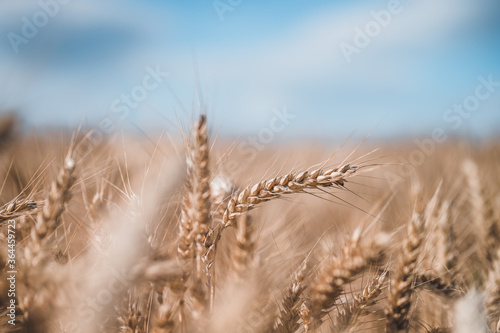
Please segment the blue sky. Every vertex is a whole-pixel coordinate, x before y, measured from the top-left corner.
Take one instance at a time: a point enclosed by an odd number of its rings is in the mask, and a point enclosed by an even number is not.
[[[227,135],[253,134],[268,126],[276,109],[285,109],[296,116],[280,136],[344,136],[353,132],[364,136],[380,123],[374,135],[380,137],[425,135],[440,126],[451,134],[455,131],[443,116],[449,108],[474,94],[481,75],[500,82],[500,4],[494,0],[401,0],[398,12],[370,38],[370,43],[347,61],[340,45],[354,45],[356,27],[365,32],[365,27],[375,21],[372,12],[388,11],[389,1],[300,1],[224,0],[217,2],[230,8],[221,17],[210,0],[181,1],[73,0],[59,8],[26,44],[19,44],[17,54],[8,36],[12,32],[22,37],[23,17],[31,21],[41,9],[40,2],[49,3],[56,0],[25,1],[18,0],[0,3],[0,112],[19,109],[28,126],[39,127],[49,125],[76,126],[84,119],[95,124],[109,113],[113,102],[142,82],[149,68],[159,67],[170,75],[161,85],[148,93],[147,98],[128,114],[122,126],[137,126],[143,129],[154,127],[175,131],[178,121],[188,119],[192,110],[200,104],[207,108],[214,128]],[[467,116],[456,130],[460,133],[475,136],[498,132],[500,121],[500,87]]]

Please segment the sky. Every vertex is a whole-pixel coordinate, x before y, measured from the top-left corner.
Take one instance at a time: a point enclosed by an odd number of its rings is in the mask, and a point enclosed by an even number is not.
[[[107,126],[139,129],[146,132],[152,129],[174,131],[200,109],[207,110],[212,128],[222,135],[233,136],[259,134],[271,130],[276,137],[337,137],[352,134],[366,136],[374,129],[374,137],[426,136],[436,129],[443,129],[446,133],[480,137],[498,133],[500,126],[500,3],[496,0],[448,0],[330,1],[197,0],[191,1],[133,0],[17,0],[0,2],[0,112],[5,113],[15,110],[21,114],[26,127],[63,126],[76,127],[83,121],[96,127],[104,121]]]

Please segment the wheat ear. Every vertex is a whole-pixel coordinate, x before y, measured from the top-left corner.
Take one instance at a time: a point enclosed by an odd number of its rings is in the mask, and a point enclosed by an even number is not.
[[[193,137],[188,144],[187,169],[187,179],[180,226],[179,252],[183,258],[188,258],[193,257],[199,258],[204,251],[203,247],[205,238],[208,233],[210,225],[211,201],[210,177],[209,164],[209,148],[207,130],[206,116],[203,115],[199,117],[194,126]],[[201,269],[199,261],[197,264],[197,273],[199,274]]]
[[[500,231],[494,209],[490,199],[486,192],[485,187],[481,184],[480,173],[477,164],[471,160],[466,160],[463,165],[463,170],[467,180],[468,186],[469,201],[472,209],[472,217],[476,225],[477,238],[480,244],[480,256],[485,258],[486,264],[486,273],[491,269],[497,257],[497,251],[500,245]],[[484,273],[484,267],[480,267],[480,271]]]
[[[353,296],[352,302],[346,304],[344,309],[337,317],[335,321],[335,327],[337,332],[351,332],[355,329],[360,317],[366,316],[370,314],[369,309],[372,306],[376,304],[378,296],[382,293],[383,287],[385,283],[387,273],[386,271],[374,277],[361,293]]]
[[[19,298],[19,303],[25,320],[24,324],[27,329],[33,332],[44,332],[50,320],[50,313],[56,312],[55,307],[57,295],[51,294],[58,290],[55,285],[54,277],[46,277],[47,264],[51,257],[50,246],[53,240],[51,237],[59,225],[64,210],[71,197],[71,188],[75,181],[74,173],[75,167],[75,162],[72,155],[71,149],[65,160],[64,165],[59,174],[56,180],[53,184],[45,202],[43,209],[38,215],[37,220],[24,251],[24,254],[27,274],[24,278],[25,288],[25,295]]]
[[[346,180],[357,171],[358,167],[347,164],[341,167],[327,170],[320,169],[310,172],[306,171],[297,173],[292,172],[281,176],[266,180],[252,186],[247,187],[234,195],[229,201],[223,217],[223,222],[225,227],[233,225],[237,217],[254,208],[259,204],[265,202],[278,198],[285,194],[300,193],[308,189],[313,189],[321,187],[333,187],[331,186],[343,187]]]
[[[387,237],[379,237],[368,245],[364,245],[360,243],[361,230],[357,229],[342,251],[340,255],[331,259],[324,264],[311,287],[310,303],[309,310],[309,318],[306,318],[305,327],[308,332],[320,328],[323,317],[328,313],[335,304],[342,292],[344,285],[351,281],[354,277],[362,272],[371,265],[381,260],[383,257],[382,245],[387,241]]]
[[[437,271],[438,275],[443,275],[450,281],[454,280],[457,273],[457,266],[459,254],[455,244],[457,238],[452,225],[449,215],[450,203],[446,201],[444,201],[440,208],[437,220],[438,234],[439,239],[437,243],[438,260],[440,265]]]
[[[409,225],[406,237],[404,241],[402,257],[400,262],[391,278],[389,297],[389,308],[387,312],[387,332],[403,332],[409,327],[409,312],[411,305],[412,291],[415,274],[415,270],[418,260],[421,246],[423,242],[425,229],[423,220],[420,215],[415,214],[412,219]]]
[[[185,282],[194,301],[195,314],[200,314],[205,310],[208,299],[207,285],[209,289],[211,285],[209,270],[209,265],[206,261],[206,245],[207,237],[211,228],[211,215],[212,211],[209,164],[209,147],[206,116],[202,114],[195,123],[191,131],[192,135],[188,143],[187,160],[187,178],[180,223],[179,222],[178,253],[183,263]],[[177,293],[182,298],[179,306],[182,311],[184,293]],[[192,270],[189,265],[194,265]]]
[[[242,280],[251,270],[254,258],[254,249],[255,245],[252,238],[253,234],[253,227],[251,217],[247,215],[242,215],[237,221],[237,230],[235,246],[234,251],[232,251],[232,260],[235,272],[238,279]]]
[[[32,230],[30,239],[25,250],[25,259],[30,266],[38,266],[44,255],[44,247],[46,247],[50,237],[59,225],[61,217],[67,204],[71,198],[71,188],[75,182],[75,178],[73,174],[75,169],[75,161],[71,150],[65,160],[63,168],[60,171],[56,181],[52,183],[51,189],[45,201],[43,209],[39,212],[35,226]]]
[[[294,332],[298,330],[300,326],[299,320],[300,318],[300,302],[302,294],[306,287],[304,283],[304,280],[306,276],[307,263],[305,260],[301,267],[294,275],[291,283],[281,303],[281,308],[275,321],[272,330],[269,332],[281,333]]]

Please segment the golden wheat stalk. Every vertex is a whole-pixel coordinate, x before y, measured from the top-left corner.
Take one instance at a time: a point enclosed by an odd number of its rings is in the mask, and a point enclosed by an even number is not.
[[[449,281],[453,281],[457,273],[457,266],[459,255],[456,245],[457,238],[449,215],[450,203],[446,201],[444,201],[440,208],[437,220],[438,236],[438,240],[436,246],[438,254],[438,260],[440,265],[437,270],[437,275],[444,275]]]
[[[302,294],[306,287],[304,282],[306,275],[307,263],[305,260],[298,271],[293,276],[292,282],[289,287],[281,302],[281,309],[273,324],[273,328],[267,331],[278,333],[296,332],[300,326],[299,320],[300,318],[300,302]]]
[[[38,266],[43,254],[43,247],[47,245],[50,237],[60,224],[60,220],[66,205],[72,197],[71,192],[71,188],[75,182],[75,178],[73,174],[75,169],[75,161],[73,157],[73,152],[70,150],[65,160],[63,168],[61,169],[55,182],[53,182],[42,210],[39,212],[36,223],[31,233],[30,241],[27,246],[24,254],[27,262],[32,266]]]
[[[463,170],[467,180],[468,186],[469,201],[472,209],[472,217],[476,225],[475,231],[480,242],[480,256],[485,258],[488,266],[491,267],[496,259],[497,250],[500,246],[500,228],[498,225],[498,220],[491,201],[486,193],[486,189],[481,182],[479,169],[476,163],[471,160],[466,160],[463,164]]]
[[[24,251],[25,271],[22,279],[24,284],[23,289],[23,296],[18,299],[19,305],[23,312],[24,325],[30,332],[44,332],[48,330],[48,326],[51,319],[49,313],[56,313],[57,292],[62,293],[62,286],[55,288],[57,279],[48,276],[48,265],[52,256],[50,251],[54,241],[52,235],[61,222],[61,217],[67,204],[71,198],[71,188],[75,181],[74,173],[75,167],[72,148],[68,154],[57,178],[53,183],[42,210],[38,215],[36,223],[32,230]]]
[[[414,214],[408,227],[408,231],[404,241],[402,258],[391,278],[389,297],[389,307],[387,311],[387,332],[404,332],[409,327],[409,313],[411,305],[416,266],[417,266],[421,246],[425,237],[425,228],[423,219],[419,215]]]
[[[209,147],[207,129],[206,116],[202,115],[198,119],[194,125],[193,136],[192,140],[188,143],[187,166],[187,180],[180,225],[179,248],[179,252],[183,258],[195,257],[197,261],[197,273],[199,278],[201,273],[201,259],[205,251],[204,246],[205,239],[209,231],[211,223],[210,215],[211,213],[211,196],[210,181],[209,158]]]
[[[334,327],[337,332],[353,332],[359,323],[359,319],[370,314],[369,308],[377,303],[377,299],[382,292],[386,280],[387,272],[385,271],[380,274],[376,275],[362,291],[361,293],[354,295],[352,300],[338,307],[343,309],[339,310],[339,313],[335,319]]]
[[[253,229],[251,217],[247,215],[244,215],[239,218],[237,222],[237,231],[234,250],[232,252],[232,260],[235,272],[238,279],[243,280],[248,274],[248,272],[253,270],[254,250],[255,245],[253,239]]]
[[[197,318],[204,312],[209,300],[209,291],[212,283],[208,264],[205,259],[207,250],[205,246],[211,227],[212,204],[211,199],[209,155],[209,147],[206,116],[202,114],[195,123],[192,129],[192,136],[187,144],[187,178],[183,200],[177,245],[178,254],[181,259],[184,273],[182,280],[194,302],[194,310]],[[185,292],[174,292],[175,297],[180,297],[175,306],[170,306],[167,312],[164,303],[160,308],[160,318],[171,318],[164,314],[179,310],[180,320],[184,318],[183,311]]]
[[[380,261],[383,257],[383,249],[388,237],[383,236],[379,236],[373,241],[367,245],[361,244],[361,229],[356,229],[352,237],[343,249],[340,255],[331,259],[324,263],[311,287],[309,315],[305,323],[305,329],[309,332],[318,329],[321,325],[323,318],[334,306],[342,292],[345,284],[349,283],[355,276],[359,274],[372,265]]]
[[[334,186],[342,188],[349,177],[357,171],[358,167],[347,164],[341,167],[326,170],[318,169],[310,172],[306,171],[297,173],[293,172],[267,180],[262,181],[252,186],[249,186],[233,195],[229,201],[223,217],[224,228],[233,225],[236,218],[249,210],[254,209],[257,205],[280,197],[287,194],[302,193],[309,189],[314,189],[322,187],[328,188]]]

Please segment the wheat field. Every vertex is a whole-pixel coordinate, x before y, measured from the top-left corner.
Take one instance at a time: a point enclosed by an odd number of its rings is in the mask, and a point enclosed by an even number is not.
[[[498,223],[500,208],[500,147],[496,141],[477,143],[457,138],[435,146],[431,154],[417,165],[409,165],[401,159],[416,149],[413,144],[360,142],[352,144],[328,143],[318,145],[293,143],[266,147],[251,158],[239,156],[232,141],[218,138],[205,114],[197,116],[184,131],[181,142],[169,141],[165,135],[146,138],[119,135],[91,145],[87,130],[22,133],[16,130],[14,117],[3,117],[0,122],[0,220],[2,231],[0,240],[2,275],[0,280],[1,332],[236,332],[442,332],[473,333],[500,332],[500,231]]]

